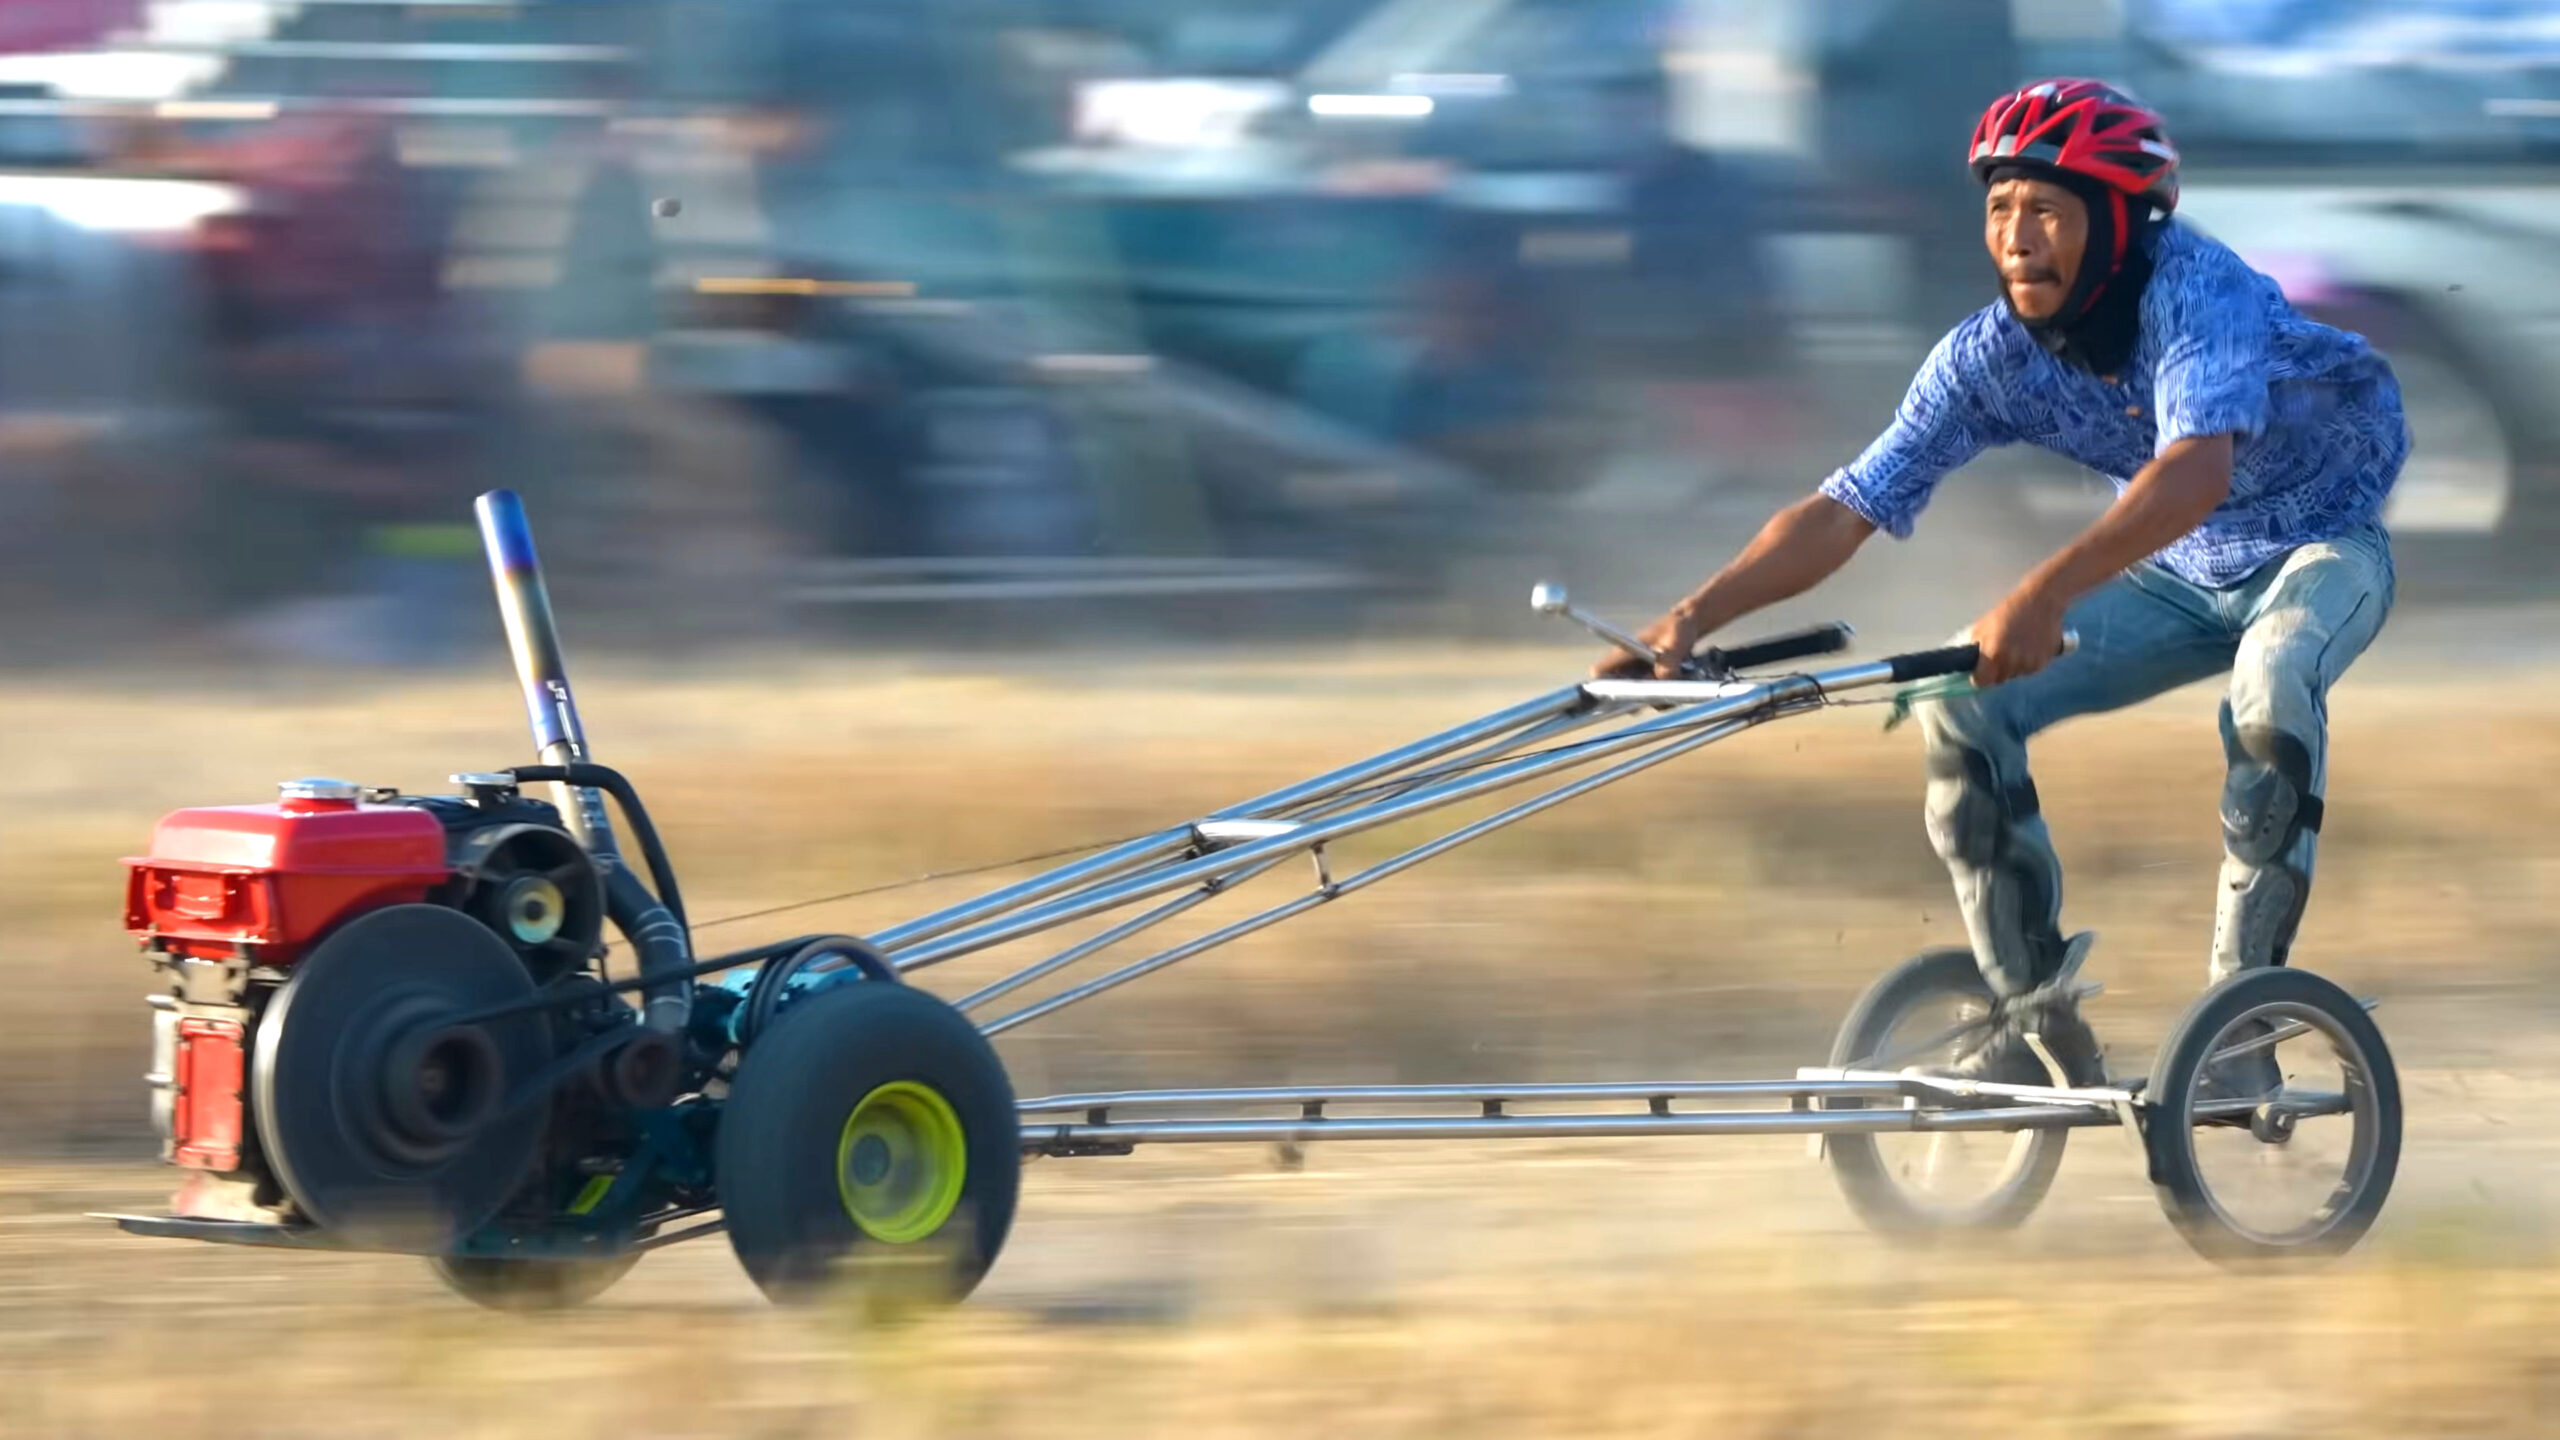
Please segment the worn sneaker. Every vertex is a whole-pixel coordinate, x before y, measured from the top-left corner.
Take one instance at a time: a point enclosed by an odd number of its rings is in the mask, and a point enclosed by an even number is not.
[[[2199,1099],[2263,1099],[2281,1088],[2285,1080],[2272,1045],[2263,1045],[2248,1052],[2208,1065],[2198,1081],[2197,1094]],[[2263,1020],[2251,1020],[2229,1033],[2221,1042],[2223,1049],[2271,1034],[2273,1029]]]
[[[2064,1072],[2064,1084],[2075,1087],[2103,1085],[2106,1073],[2101,1048],[2072,1000],[2057,998],[2010,1004],[1978,1046],[1947,1066],[1934,1068],[1933,1073],[1957,1079],[2046,1086],[2055,1081],[2027,1039],[2032,1031]]]

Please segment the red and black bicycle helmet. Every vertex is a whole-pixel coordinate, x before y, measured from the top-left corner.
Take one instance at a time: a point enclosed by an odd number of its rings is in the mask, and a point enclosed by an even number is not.
[[[1974,128],[1968,161],[1976,177],[1986,182],[2002,166],[2047,166],[2096,183],[2165,214],[2173,210],[2178,198],[2178,156],[2162,116],[2111,85],[2088,79],[2053,79],[2037,82],[1997,98]]]

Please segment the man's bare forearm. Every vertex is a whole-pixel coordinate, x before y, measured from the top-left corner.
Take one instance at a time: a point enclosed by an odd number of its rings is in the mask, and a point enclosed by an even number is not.
[[[2139,472],[2108,510],[2083,533],[2030,573],[2019,586],[2052,607],[2063,607],[2192,531],[2229,495],[2233,443],[2228,435],[2192,438],[2175,442]]]
[[[1807,591],[1841,569],[1875,530],[1872,524],[1854,511],[1825,496],[1813,495],[1778,512],[1736,557],[1677,607],[1700,635],[1708,635],[1749,614]]]
[[[1654,654],[1650,662],[1632,650],[1614,649],[1593,667],[1595,677],[1633,677],[1649,670],[1661,679],[1677,676],[1699,639],[1754,611],[1808,590],[1844,566],[1876,527],[1843,504],[1818,494],[1779,510],[1730,563],[1636,637]]]

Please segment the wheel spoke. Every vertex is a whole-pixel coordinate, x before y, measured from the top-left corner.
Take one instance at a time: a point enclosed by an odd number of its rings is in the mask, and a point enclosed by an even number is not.
[[[1964,1021],[1938,1033],[1925,1040],[1878,1057],[1870,1057],[1845,1068],[1882,1071],[1896,1069],[1916,1058],[1933,1052],[1957,1040],[1990,1027],[1997,1017],[1986,1015]]]
[[[2269,1033],[2216,1050],[2206,1060],[2204,1068],[2210,1070],[2226,1065],[2233,1059],[2268,1049],[2292,1039],[2311,1033],[2313,1027],[2306,1022],[2294,1021],[2270,1029]]]

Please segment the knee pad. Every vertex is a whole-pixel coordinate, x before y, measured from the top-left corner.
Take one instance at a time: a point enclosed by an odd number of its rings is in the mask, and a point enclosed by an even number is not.
[[[2226,850],[2236,859],[2253,866],[2268,866],[2288,853],[2302,832],[2318,832],[2324,813],[2323,801],[2311,789],[2311,763],[2308,748],[2295,736],[2267,727],[2250,727],[2237,731],[2237,752],[2228,769],[2221,813]]]
[[[1986,756],[1967,747],[1948,747],[1929,756],[1926,819],[1932,842],[1949,868],[1974,949],[1995,989],[2007,994],[2031,988],[2050,972],[2062,952],[2056,919],[2058,877],[2049,873],[2051,857],[2022,840],[2018,828],[2040,812],[2031,782],[2001,788]]]
[[[2217,979],[2241,969],[2284,965],[2307,906],[2308,877],[2287,865],[2252,869],[2228,880],[2217,911],[2213,951],[2213,972]]]

